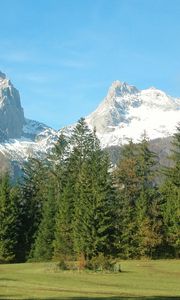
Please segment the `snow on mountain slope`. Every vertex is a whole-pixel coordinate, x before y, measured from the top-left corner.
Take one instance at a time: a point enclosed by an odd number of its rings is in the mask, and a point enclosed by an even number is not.
[[[20,162],[27,158],[30,155],[37,156],[41,156],[49,151],[58,137],[58,132],[47,126],[43,124],[36,121],[25,119],[23,109],[21,106],[20,96],[18,91],[13,85],[6,75],[0,71],[0,154],[4,155],[8,160],[13,161],[18,161]]]
[[[175,131],[177,124],[180,120],[180,99],[174,98],[159,90],[153,87],[145,90],[140,91],[135,87],[119,81],[115,81],[110,88],[107,95],[103,101],[94,112],[87,117],[86,120],[90,128],[96,127],[97,134],[101,142],[102,147],[106,147],[124,144],[128,139],[132,139],[134,142],[138,142],[145,131],[149,139],[163,138],[164,137],[171,136]]]
[[[135,87],[119,81],[115,81],[110,88],[107,95],[104,100],[92,114],[85,118],[90,128],[96,127],[97,134],[101,142],[102,147],[106,147],[120,145],[126,143],[128,139],[132,139],[137,142],[145,130],[150,139],[161,138],[171,136],[174,132],[177,124],[180,120],[180,99],[174,98],[169,96],[165,93],[155,88],[151,88],[140,91]],[[56,131],[42,123],[24,118],[23,108],[21,106],[19,92],[15,89],[10,81],[5,77],[7,76],[0,71],[0,152],[11,161],[22,161],[28,158],[29,155],[41,156],[47,153],[52,147],[62,131],[67,135],[71,136],[75,124],[60,130]]]
[[[49,152],[50,150],[53,146],[59,135],[58,132],[47,126],[41,123],[32,120],[26,119],[25,120],[25,124],[23,127],[23,133],[21,138],[17,139],[10,139],[0,144],[0,152],[5,155],[8,159],[13,160],[22,161],[26,159],[30,156],[35,156],[39,157]]]

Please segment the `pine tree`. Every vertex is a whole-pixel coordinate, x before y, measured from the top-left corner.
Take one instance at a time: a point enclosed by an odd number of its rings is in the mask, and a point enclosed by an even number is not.
[[[73,132],[71,139],[72,153],[71,158],[75,159],[74,160],[75,166],[77,168],[76,172],[80,171],[82,164],[91,154],[94,148],[94,135],[88,127],[86,123],[84,118],[81,118],[74,129]]]
[[[137,229],[136,222],[135,209],[135,205],[137,198],[139,194],[139,182],[140,180],[137,175],[137,157],[136,159],[137,146],[131,141],[123,147],[120,160],[114,172],[114,180],[117,191],[118,201],[117,214],[117,231],[116,246],[118,250],[120,256],[124,258],[131,258],[136,256],[137,242],[135,238]]]
[[[72,256],[76,254],[76,256],[82,255],[87,257],[91,257],[99,252],[110,253],[110,243],[113,239],[114,219],[113,211],[114,207],[114,198],[110,175],[108,170],[109,166],[108,160],[100,148],[99,144],[94,131],[92,133],[82,118],[74,129],[70,142],[71,151],[66,162],[64,187],[60,196],[59,204],[59,208],[56,221],[56,226],[54,248],[54,256],[57,257],[61,255]]]
[[[157,174],[157,169],[158,163],[156,154],[149,149],[148,140],[146,136],[143,136],[142,142],[138,145],[137,164],[137,174],[140,180],[140,194],[138,198],[136,203],[137,223],[138,232],[137,233],[139,241],[138,245],[139,251],[142,256],[147,256],[151,257],[156,255],[157,248],[161,245],[162,241],[162,225],[161,204],[161,200],[159,196],[158,188],[155,181]],[[138,217],[140,207],[143,214],[144,211],[144,217],[142,214],[140,219]]]
[[[68,147],[65,148],[65,158],[63,170],[63,176],[61,173],[61,181],[64,177],[63,187],[59,195],[58,204],[58,212],[56,221],[56,225],[54,247],[54,257],[57,258],[62,255],[71,256],[74,254],[73,228],[74,211],[76,204],[76,192],[75,188],[78,177],[82,167],[83,162],[87,159],[88,154],[91,150],[91,146],[88,141],[92,139],[92,134],[89,129],[85,123],[84,119],[80,119],[73,131],[72,136],[70,140],[70,145],[68,145],[71,149],[70,153]],[[56,165],[60,167],[60,163]]]
[[[66,170],[66,163],[69,156],[69,140],[65,137],[63,133],[62,132],[57,141],[54,145],[50,154],[48,157],[49,165],[49,172],[50,172],[52,176],[54,176],[56,184],[56,191],[57,199],[62,192],[62,191],[65,184],[66,178],[65,174]]]
[[[172,143],[172,151],[171,149],[172,154],[170,157],[171,160],[173,165],[172,167],[168,169],[167,177],[169,178],[174,185],[178,188],[180,188],[180,123],[178,127],[177,125],[177,130],[175,134],[174,135]]]
[[[57,191],[56,195],[57,203],[57,211],[55,217],[55,238],[53,244],[54,251],[52,256],[56,259],[62,258],[62,256],[68,257],[72,254],[73,250],[72,243],[72,225],[71,227],[72,219],[72,212],[74,192],[74,182],[76,175],[74,171],[74,166],[73,162],[70,158],[70,143],[68,139],[67,139],[62,133],[53,150],[51,157],[54,167],[51,173],[54,175],[57,186]]]
[[[147,138],[144,136],[140,144],[135,145],[131,142],[125,146],[122,152],[122,156],[118,166],[114,174],[116,186],[118,188],[119,200],[119,218],[120,222],[119,227],[119,235],[117,240],[117,244],[119,248],[120,256],[127,258],[131,258],[143,256],[151,256],[156,251],[156,247],[161,243],[160,207],[157,203],[158,193],[154,180],[156,175],[155,171],[157,162],[155,154],[149,150]],[[159,225],[155,226],[157,219]],[[157,211],[155,213],[155,207]]]
[[[172,166],[168,168],[163,168],[163,173],[166,178],[164,183],[161,187],[161,191],[163,202],[163,210],[164,232],[164,248],[166,248],[166,252],[171,256],[180,257],[180,124],[177,128],[177,131],[174,135],[172,143],[172,151],[171,149],[172,155],[168,158],[172,161]]]
[[[91,257],[101,252],[106,255],[110,253],[109,244],[113,245],[114,223],[114,216],[115,198],[110,175],[108,170],[109,168],[109,164],[107,156],[102,152],[98,141],[94,132],[87,135],[87,140],[84,144],[86,151],[78,150],[77,153],[87,153],[83,158],[81,168],[77,177],[75,195],[76,195],[73,227],[74,245],[76,253],[81,254],[83,253],[85,257]]]
[[[33,158],[29,158],[28,162],[25,163],[23,171],[24,172],[22,180],[20,187],[20,194],[21,202],[20,206],[21,232],[20,237],[18,242],[23,250],[22,253],[22,260],[28,259],[31,255],[31,250],[33,249],[35,238],[42,216],[42,209],[45,196],[47,192],[46,177],[47,172],[45,167],[43,163],[37,159]]]
[[[137,161],[137,173],[138,177],[140,180],[140,190],[144,190],[149,188],[152,189],[155,185],[155,181],[157,166],[158,163],[157,156],[154,152],[149,149],[149,144],[148,139],[145,134],[144,136],[143,134],[141,142],[138,144],[137,149],[137,153],[136,157]]]
[[[13,195],[11,193],[11,189],[9,181],[8,175],[5,175],[0,181],[0,263],[7,263],[15,261],[16,255],[15,251],[17,242],[17,217],[16,204],[14,201]]]
[[[68,259],[73,256],[74,251],[73,250],[73,244],[72,223],[73,211],[74,207],[73,204],[74,198],[74,194],[72,193],[73,189],[73,185],[72,185],[70,180],[69,180],[64,188],[59,200],[58,207],[58,211],[56,215],[55,226],[55,230],[54,249],[54,253],[53,255],[55,259],[61,258],[64,257],[68,258]]]
[[[141,192],[139,197],[136,202],[136,221],[137,229],[136,233],[137,237],[137,257],[148,257],[152,258],[157,256],[157,249],[161,245],[162,241],[162,223],[161,208],[159,200],[159,194],[155,191],[152,190],[150,195],[150,191],[145,190]]]
[[[47,261],[52,259],[53,253],[53,243],[54,239],[55,223],[55,217],[57,206],[55,199],[53,184],[52,180],[48,187],[47,200],[46,198],[43,204],[42,214],[42,218],[37,231],[34,248],[32,252],[32,258],[36,261]]]

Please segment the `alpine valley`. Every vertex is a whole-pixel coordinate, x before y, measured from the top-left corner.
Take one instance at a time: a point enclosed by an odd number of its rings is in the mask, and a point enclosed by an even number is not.
[[[96,128],[96,133],[100,140],[102,147],[108,149],[113,163],[117,162],[117,153],[122,145],[131,139],[135,142],[139,141],[144,131],[150,140],[150,144],[154,151],[160,154],[160,159],[163,164],[163,158],[169,151],[171,137],[175,131],[177,125],[180,120],[180,99],[171,97],[164,92],[153,87],[143,90],[139,90],[135,87],[124,82],[116,81],[112,83],[106,96],[95,111],[85,118],[87,123],[90,128]],[[57,131],[44,124],[25,118],[23,109],[21,105],[20,96],[18,91],[4,73],[0,72],[0,165],[2,170],[6,170],[10,165],[14,173],[16,168],[19,165],[30,156],[34,156],[41,157],[50,151],[61,132],[63,131],[65,135],[71,135],[74,125],[61,129]]]

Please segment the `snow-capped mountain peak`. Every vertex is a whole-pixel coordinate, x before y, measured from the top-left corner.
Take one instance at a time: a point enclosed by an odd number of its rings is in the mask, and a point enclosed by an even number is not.
[[[138,93],[138,89],[134,86],[130,85],[125,82],[122,82],[118,80],[117,80],[115,81],[114,81],[109,89],[107,97],[109,98],[113,97],[117,97],[122,96],[128,94],[134,94]]]
[[[146,131],[150,139],[154,139],[160,137],[165,137],[173,134],[177,124],[180,120],[180,99],[169,96],[165,92],[153,87],[140,91],[135,87],[123,82],[115,81],[110,88],[107,95],[97,109],[85,119],[91,128],[96,127],[97,134],[103,147],[123,144],[130,138],[137,142],[140,138],[143,132]]]
[[[160,108],[163,110],[165,110],[178,109],[179,105],[177,102],[179,101],[179,100],[168,95],[165,92],[158,89],[154,87],[151,87],[147,89],[141,91],[139,97],[141,98],[142,104],[147,106]]]
[[[18,91],[7,77],[4,73],[0,72],[0,154],[6,157],[12,161],[18,161],[20,162],[27,158],[29,155],[33,155],[40,156],[46,153],[50,150],[58,136],[58,132],[47,126],[43,124],[36,121],[26,119],[24,116],[24,112],[21,106],[20,96]]]
[[[132,139],[137,143],[145,130],[150,139],[160,138],[170,136],[174,133],[177,124],[180,120],[180,99],[174,98],[168,95],[164,92],[153,87],[143,90],[139,90],[134,86],[117,80],[113,82],[108,91],[107,95],[94,112],[89,115],[86,120],[90,128],[96,127],[96,131],[101,143],[102,147],[108,147],[114,145],[120,145],[126,143],[128,139]],[[14,88],[11,82],[4,73],[0,72],[0,154],[12,161],[22,161],[30,155],[34,155],[41,156],[47,153],[52,148],[60,133],[45,125],[36,121],[26,119],[21,104],[18,90]],[[71,136],[74,125],[63,129],[64,134]]]

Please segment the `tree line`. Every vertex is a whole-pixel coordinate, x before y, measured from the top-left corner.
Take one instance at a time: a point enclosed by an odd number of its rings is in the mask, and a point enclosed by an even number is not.
[[[107,153],[101,149],[95,130],[91,131],[86,124],[84,119],[79,120],[70,138],[61,135],[48,156],[42,160],[32,157],[24,164],[22,179],[17,184],[12,185],[8,174],[1,176],[0,183],[0,263],[23,262],[28,260],[39,261],[60,260],[58,259],[75,260],[82,255],[87,260],[101,254],[125,259],[154,258],[178,258],[180,254],[180,126],[178,126],[173,138],[171,154],[168,158],[172,161],[171,167],[159,167],[157,155],[150,150],[147,137],[143,136],[139,144],[135,144],[131,141],[124,146],[117,166],[112,169]],[[163,177],[162,184],[157,184],[157,177]]]

